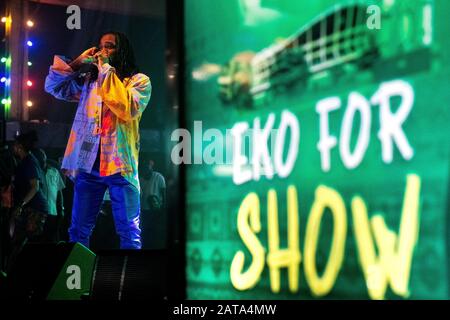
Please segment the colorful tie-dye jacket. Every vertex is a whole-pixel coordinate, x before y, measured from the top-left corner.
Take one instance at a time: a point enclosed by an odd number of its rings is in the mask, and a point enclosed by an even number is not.
[[[120,173],[140,191],[138,175],[139,133],[139,120],[150,99],[152,86],[149,77],[141,73],[136,74],[121,81],[112,66],[106,63],[99,68],[98,80],[94,81],[80,81],[79,72],[74,72],[68,64],[68,59],[56,55],[45,82],[45,90],[57,98],[68,101],[79,101],[78,107],[70,134],[62,165],[63,171],[70,177],[74,179],[79,171],[90,172],[95,162],[98,150],[100,150],[100,176],[107,176]]]

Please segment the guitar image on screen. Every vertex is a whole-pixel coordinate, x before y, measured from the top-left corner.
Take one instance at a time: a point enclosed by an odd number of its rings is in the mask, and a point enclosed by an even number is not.
[[[218,82],[220,99],[225,103],[234,104],[241,107],[253,107],[265,103],[273,95],[286,90],[293,86],[306,85],[310,76],[316,73],[345,64],[353,63],[359,68],[368,67],[378,53],[374,32],[367,27],[367,6],[358,4],[336,7],[301,28],[296,34],[257,53],[247,51],[236,54],[229,63],[222,67]]]

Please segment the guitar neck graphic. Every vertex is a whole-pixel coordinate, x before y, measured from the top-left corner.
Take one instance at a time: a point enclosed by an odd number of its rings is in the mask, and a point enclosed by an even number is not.
[[[296,34],[257,53],[249,52],[243,52],[236,55],[223,69],[218,81],[220,89],[220,96],[223,102],[247,106],[252,106],[263,100],[270,94],[286,89],[293,85],[305,84],[310,75],[350,62],[362,65],[368,65],[377,51],[374,36],[366,25],[366,6],[356,5],[334,8],[300,29]]]

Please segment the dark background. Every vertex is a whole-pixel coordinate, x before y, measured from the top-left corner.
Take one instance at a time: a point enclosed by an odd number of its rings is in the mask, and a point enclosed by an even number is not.
[[[29,69],[29,76],[33,83],[29,93],[30,97],[34,104],[30,111],[30,119],[47,120],[51,122],[66,123],[72,123],[73,117],[76,110],[76,103],[70,103],[58,100],[44,92],[44,84],[48,69],[52,62],[55,54],[75,58],[86,49],[98,45],[98,39],[102,32],[111,30],[124,32],[129,38],[134,48],[136,60],[141,72],[149,76],[153,87],[151,100],[141,120],[141,128],[162,128],[164,124],[164,109],[166,105],[165,60],[164,54],[166,45],[165,17],[160,18],[124,15],[81,8],[81,29],[69,30],[66,26],[66,20],[71,15],[66,13],[66,6],[61,6],[30,2],[29,7],[30,15],[33,19],[35,24],[30,30],[30,40],[33,41],[33,46],[29,48],[29,59],[33,64]]]

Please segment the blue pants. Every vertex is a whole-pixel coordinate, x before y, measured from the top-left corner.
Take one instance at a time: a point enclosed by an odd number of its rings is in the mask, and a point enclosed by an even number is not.
[[[79,242],[89,248],[89,239],[92,233],[106,190],[109,190],[116,231],[120,238],[120,245],[121,249],[141,249],[141,231],[139,227],[140,217],[140,196],[138,190],[119,173],[109,176],[101,177],[95,168],[91,173],[80,172],[76,179],[75,186],[71,226],[69,229],[70,242]]]

